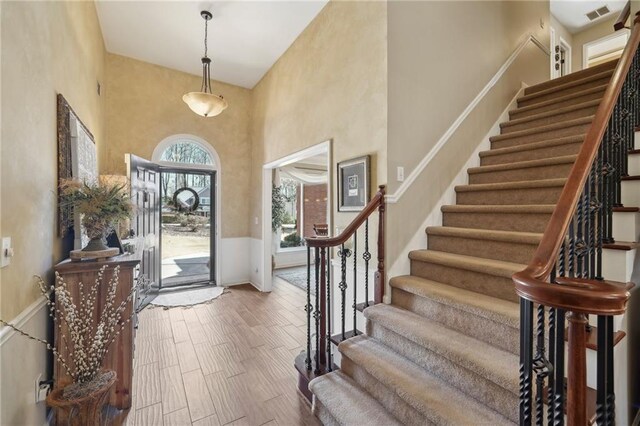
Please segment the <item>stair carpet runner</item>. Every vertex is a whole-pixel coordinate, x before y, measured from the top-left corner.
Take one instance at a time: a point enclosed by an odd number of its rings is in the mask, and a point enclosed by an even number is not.
[[[428,249],[410,252],[411,274],[390,279],[392,304],[377,304],[364,310],[367,333],[344,341],[337,347],[342,356],[341,369],[314,379],[309,385],[313,398],[313,412],[326,425],[412,425],[513,424],[518,422],[519,388],[519,306],[511,275],[526,268],[539,242],[616,65],[614,61],[528,88],[518,102],[518,108],[510,112],[510,121],[501,125],[501,134],[490,138],[491,150],[480,153],[481,166],[468,169],[469,184],[456,187],[457,205],[442,206],[443,226],[427,227]]]

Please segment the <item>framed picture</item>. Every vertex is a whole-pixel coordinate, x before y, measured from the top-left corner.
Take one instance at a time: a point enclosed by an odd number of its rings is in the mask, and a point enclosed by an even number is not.
[[[338,183],[338,211],[342,212],[351,211],[360,211],[368,204],[370,197],[370,156],[365,156],[345,161],[338,163],[337,169]]]

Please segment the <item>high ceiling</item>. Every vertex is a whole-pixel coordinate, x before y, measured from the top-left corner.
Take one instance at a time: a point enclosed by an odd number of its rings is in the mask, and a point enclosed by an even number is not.
[[[212,79],[248,88],[252,88],[287,49],[326,4],[328,0],[298,1],[156,1],[111,1],[103,0],[97,2],[97,11],[107,51],[193,74],[201,76],[201,59],[204,51],[204,21],[199,14],[202,9],[213,12],[213,20],[209,22],[208,55],[212,60]]]
[[[573,34],[577,33],[602,21],[617,17],[628,0],[601,0],[597,1],[573,0],[550,0],[550,6],[551,14]],[[606,5],[611,12],[592,21],[587,18],[586,14],[601,7]]]

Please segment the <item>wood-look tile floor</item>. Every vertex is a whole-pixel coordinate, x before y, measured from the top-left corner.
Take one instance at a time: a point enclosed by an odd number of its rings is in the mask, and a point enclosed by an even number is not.
[[[295,356],[301,352],[305,344],[306,328],[304,306],[307,297],[303,291],[274,276],[274,290],[270,293],[262,293],[249,285],[231,287],[220,297],[210,303],[188,308],[174,308],[166,310],[159,308],[146,309],[139,315],[134,364],[133,405],[123,423],[129,426],[162,425],[166,426],[265,425],[320,425],[311,413],[309,403],[297,392],[297,374],[293,364]]]

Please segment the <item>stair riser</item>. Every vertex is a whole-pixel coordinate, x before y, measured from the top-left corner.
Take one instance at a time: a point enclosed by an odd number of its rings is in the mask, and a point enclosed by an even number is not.
[[[442,265],[438,264],[415,260],[411,260],[411,275],[428,279],[451,285],[460,288],[484,294],[490,296],[514,302],[518,301],[511,278],[501,277]]]
[[[568,176],[573,163],[560,164],[536,167],[481,173],[477,173],[469,174],[469,184],[475,184],[509,182],[561,178],[565,178]]]
[[[443,225],[447,226],[510,231],[534,232],[543,233],[551,216],[551,213],[535,213],[531,214],[511,213],[491,213],[443,212]]]
[[[367,334],[376,339],[403,356],[417,364],[427,371],[471,397],[516,422],[518,418],[518,404],[519,400],[517,394],[499,386],[481,375],[474,373],[471,369],[461,366],[434,352],[405,338],[373,321],[368,321],[367,326]]]
[[[537,133],[519,136],[515,136],[504,139],[496,139],[491,141],[491,149],[496,149],[523,145],[529,143],[537,142],[571,136],[578,136],[586,134],[590,126],[590,122],[586,124],[582,124],[550,130],[542,131]]]
[[[457,204],[462,205],[519,205],[542,204],[556,204],[563,187],[543,187],[541,188],[524,188],[480,191],[471,191],[459,192],[456,194]]]
[[[556,102],[551,102],[547,105],[543,105],[523,111],[517,110],[512,111],[509,115],[511,120],[523,118],[549,111],[557,110],[557,109],[577,104],[579,103],[602,99],[605,89],[603,89],[581,95],[577,95],[569,99],[564,100],[560,100]],[[520,107],[524,107],[521,104]]]
[[[633,272],[637,249],[627,250],[608,249],[604,248],[602,252],[602,263],[603,267],[602,273],[604,278],[608,280],[622,282],[630,282]]]
[[[582,108],[577,110],[542,118],[537,119],[518,124],[503,126],[501,130],[502,135],[516,131],[525,130],[534,127],[538,127],[552,124],[560,122],[594,115],[598,107],[596,106]]]
[[[428,248],[431,250],[479,257],[517,263],[528,264],[532,258],[537,245],[530,244],[488,240],[456,237],[437,235],[428,235]]]
[[[632,176],[636,176],[640,175],[640,154],[632,154],[628,156],[628,175]]]
[[[473,337],[484,342],[488,343],[514,354],[519,354],[519,330],[503,323],[491,320],[481,316],[462,311],[452,306],[438,302],[429,298],[416,295],[397,288],[392,288],[392,299],[394,305],[415,313],[430,320],[437,322],[465,334],[474,329]]]
[[[490,156],[485,156],[481,157],[481,165],[496,165],[522,161],[551,158],[568,155],[573,155],[578,153],[582,144],[581,142],[559,145],[532,150],[523,151]]]
[[[640,212],[613,212],[613,236],[616,241],[623,241],[640,242]]]
[[[606,84],[610,81],[610,76],[609,76],[595,80],[593,80],[583,84],[577,85],[561,90],[557,90],[547,94],[543,94],[530,99],[523,99],[518,101],[518,107],[524,107],[551,100],[576,93]]]
[[[627,180],[621,182],[621,201],[624,206],[635,207],[640,206],[640,180]]]
[[[607,65],[593,67],[570,74],[569,76],[557,78],[543,83],[537,84],[534,86],[527,87],[524,92],[525,95],[529,95],[535,93],[573,81],[590,77],[590,76],[614,69],[617,62],[605,64]]]
[[[399,397],[397,395],[394,389],[390,389],[374,377],[348,357],[343,354],[340,369],[349,376],[380,403],[384,408],[405,425],[434,425],[429,420]]]
[[[329,410],[325,408],[323,404],[314,396],[313,398],[312,411],[313,415],[319,419],[324,426],[339,426],[340,423],[333,417]]]

